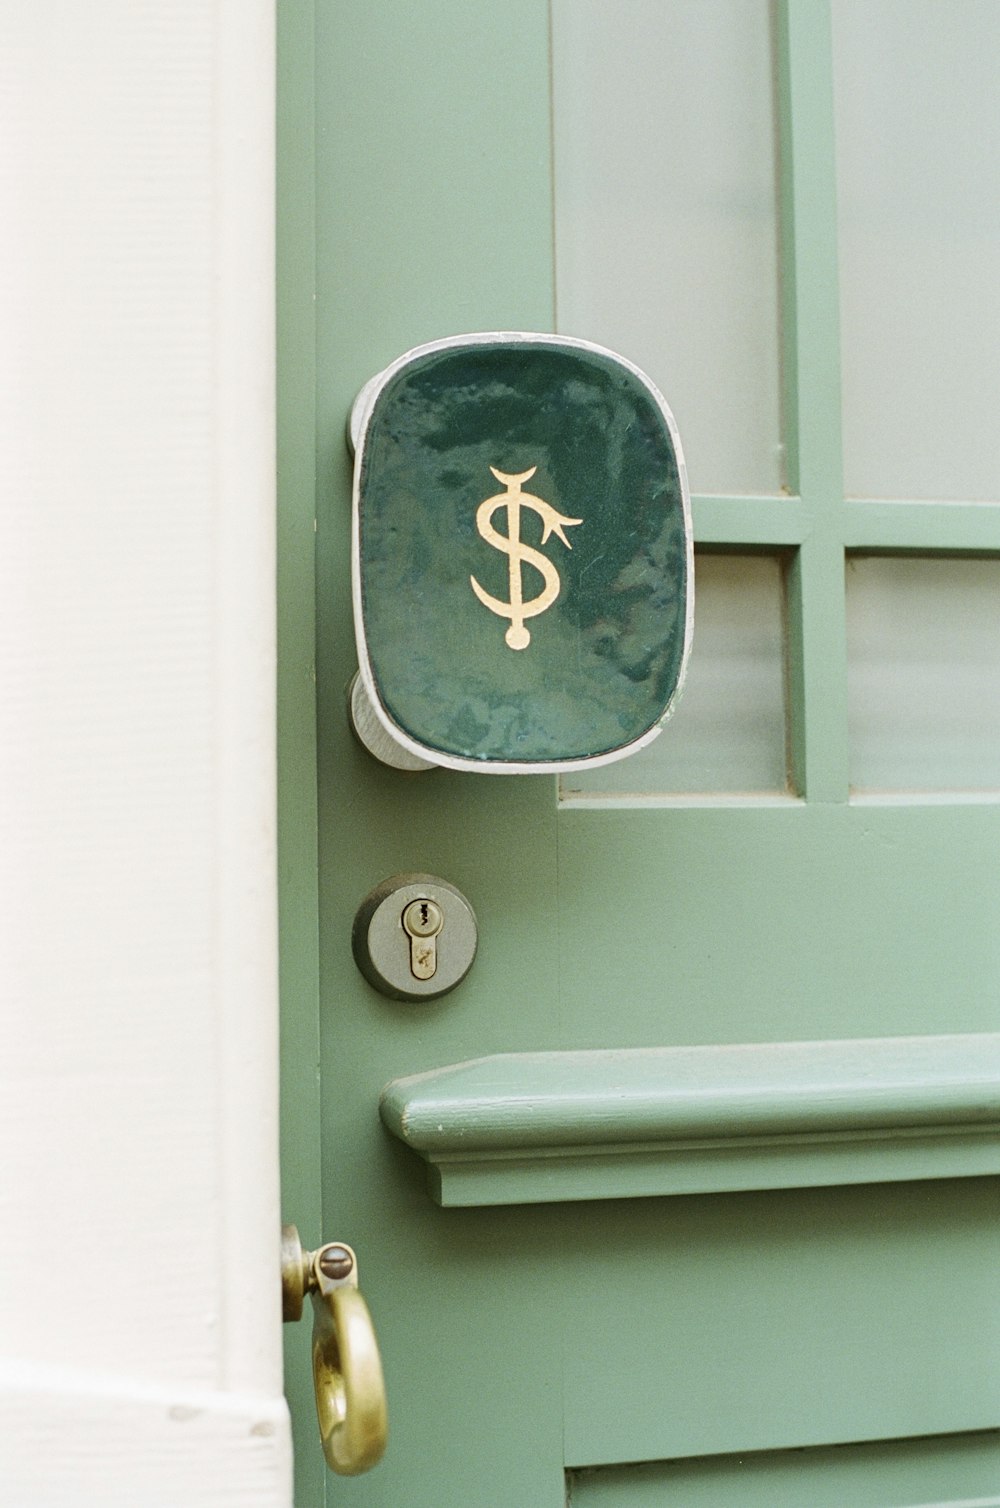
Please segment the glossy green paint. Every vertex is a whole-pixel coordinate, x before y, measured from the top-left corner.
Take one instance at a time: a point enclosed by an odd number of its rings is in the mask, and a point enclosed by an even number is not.
[[[930,553],[938,555],[1000,555],[1000,509],[974,504],[892,501],[886,502],[849,500],[845,503],[844,544],[848,550],[887,553]]]
[[[682,1461],[573,1473],[569,1479],[569,1508],[714,1508],[739,1508],[758,1503],[771,1508],[864,1508],[921,1508],[960,1501],[964,1508],[998,1508],[997,1453],[1000,1441],[994,1432],[935,1440],[911,1439],[890,1444],[882,1443]]]
[[[318,685],[324,1200],[325,1232],[349,1239],[358,1251],[361,1281],[379,1331],[390,1397],[390,1449],[369,1476],[328,1485],[330,1503],[427,1508],[496,1502],[496,1484],[518,1508],[562,1508],[561,1419],[549,1405],[559,1388],[558,1231],[538,1232],[533,1215],[509,1211],[501,1224],[463,1213],[446,1227],[377,1118],[378,1090],[397,1073],[461,1054],[477,1038],[493,1048],[511,1044],[516,1028],[505,1005],[506,991],[556,1000],[555,959],[548,942],[555,904],[555,809],[551,779],[495,780],[443,771],[407,779],[375,765],[357,746],[347,725],[343,692],[355,666],[350,583],[350,467],[343,440],[345,419],[361,384],[404,351],[443,335],[478,329],[552,329],[547,7],[533,0],[487,9],[447,0],[416,6],[373,6],[365,0],[332,0],[317,7],[317,259]],[[360,899],[378,880],[404,869],[440,873],[494,918],[514,894],[503,979],[479,965],[455,993],[424,1008],[389,1002],[364,983],[350,955],[351,922]],[[516,52],[517,106],[511,100],[512,46]]]
[[[563,1275],[565,1461],[568,1466],[581,1466],[994,1429],[1000,1416],[1000,1308],[996,1300],[998,1239],[996,1179],[968,1179],[929,1184],[911,1183],[593,1204],[567,1228]],[[608,1274],[595,1294],[595,1273]]]
[[[563,1257],[565,1464],[574,1466],[809,1446],[997,1428],[1000,1382],[996,1364],[1000,1327],[995,1290],[995,1180],[966,1181],[755,1193],[581,1206]],[[596,1301],[593,1276],[607,1266],[609,1278]],[[628,1357],[610,1368],[607,1357]]]
[[[423,1152],[511,1151],[521,1147],[581,1147],[594,1142],[628,1144],[665,1140],[868,1131],[926,1127],[995,1126],[1000,1118],[1000,1034],[962,1035],[671,1048],[512,1054],[477,1059],[393,1082],[382,1094],[382,1119],[408,1145]]]
[[[560,947],[560,982],[574,1013],[573,1047],[646,1046],[992,1031],[1000,1025],[996,991],[1000,970],[1000,932],[997,928],[1000,804],[912,804],[790,804],[773,807],[579,807],[559,813],[559,839],[563,906],[581,919],[565,928]],[[583,924],[608,902],[608,874],[630,876],[628,902],[616,901],[608,932]],[[616,1017],[613,1043],[609,1043],[609,1002],[628,1000],[627,1023]]]
[[[849,551],[886,554],[931,554],[939,556],[1000,556],[1000,510],[980,504],[897,500],[890,501],[846,499],[834,520],[840,544]],[[700,546],[738,551],[801,546],[812,534],[812,512],[800,499],[713,495],[693,498],[694,534]]]
[[[848,793],[848,752],[846,730],[846,627],[839,517],[843,505],[839,330],[831,24],[829,0],[793,0],[776,11],[780,190],[780,239],[784,412],[789,490],[801,497],[810,528],[790,563],[787,602],[789,624],[790,772],[792,787],[812,801],[844,801]]]
[[[391,1082],[380,1097],[382,1121],[403,1143],[427,1161],[431,1195],[444,1206],[550,1202],[972,1176],[1000,1174],[1000,1033],[701,1047],[510,1054],[474,1060]]]
[[[277,587],[278,678],[277,691],[280,974],[281,1154],[282,1220],[297,1225],[306,1247],[314,1248],[322,1238],[321,1111],[319,1069],[316,722],[315,705],[315,469],[316,379],[314,358],[315,180],[311,3],[277,6],[278,112],[276,124],[279,171],[276,189],[278,444]],[[306,1325],[284,1327],[285,1388],[291,1406],[296,1456],[296,1502],[314,1508],[324,1502],[326,1467],[316,1447],[310,1342]]]
[[[634,743],[663,720],[679,683],[687,637],[689,533],[680,466],[667,419],[649,386],[622,362],[594,350],[533,340],[490,341],[416,354],[388,378],[373,401],[359,446],[357,496],[362,623],[375,693],[394,724],[426,750],[472,761],[533,764],[606,755]],[[548,609],[516,623],[483,603],[482,593],[510,608],[515,576],[526,608],[556,591]],[[497,473],[526,478],[515,491],[500,483]]]
[[[992,1179],[444,1210],[428,1199],[418,1163],[379,1123],[376,1102],[386,1082],[487,1055],[996,1030],[999,806],[852,806],[846,799],[842,552],[866,521],[834,491],[831,452],[836,290],[823,240],[829,229],[830,138],[819,119],[828,89],[811,94],[829,47],[827,7],[804,0],[783,11],[784,98],[797,165],[784,182],[783,238],[795,217],[795,393],[801,499],[694,499],[694,520],[710,547],[788,552],[793,745],[801,801],[778,807],[673,807],[654,802],[559,810],[549,777],[490,779],[444,771],[409,778],[373,765],[348,734],[343,693],[354,667],[349,578],[349,474],[341,436],[351,401],[365,379],[415,344],[470,329],[550,329],[553,323],[547,6],[532,0],[486,9],[444,0],[416,7],[319,0],[315,29],[293,0],[285,141],[302,216],[284,239],[286,307],[297,311],[284,368],[305,407],[287,416],[286,641],[291,652],[284,875],[293,888],[283,914],[288,961],[285,1184],[307,1201],[318,1158],[312,1126],[314,1079],[311,778],[301,628],[312,598],[302,572],[315,466],[318,526],[319,932],[323,1235],[351,1240],[380,1334],[390,1391],[391,1450],[370,1477],[326,1483],[328,1500],[389,1508],[564,1508],[566,1467],[797,1447],[992,1428],[1000,1418],[996,1284],[1000,1201]],[[390,873],[411,869],[440,873],[468,893],[481,923],[480,957],[460,989],[426,1008],[387,1001],[363,983],[350,956],[351,918],[364,892]],[[877,506],[880,549],[994,550],[993,526],[937,508],[930,537],[914,506]],[[316,322],[313,342],[305,182],[307,53],[316,66]],[[302,1382],[290,1377],[300,1420],[298,1508],[321,1503]],[[871,1478],[903,1448],[891,1440],[856,1458]],[[765,1475],[733,1501],[780,1503]],[[316,352],[315,436],[302,386]],[[974,1478],[956,1473],[946,1490],[960,1497]]]

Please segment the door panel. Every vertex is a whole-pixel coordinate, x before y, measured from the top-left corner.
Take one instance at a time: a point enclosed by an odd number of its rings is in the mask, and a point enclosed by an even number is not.
[[[576,1223],[572,1254],[564,1256],[566,1464],[577,1466],[669,1458],[988,1428],[1000,1417],[1000,1318],[995,1296],[997,1200],[989,1179],[809,1190],[589,1205]],[[609,1249],[615,1252],[615,1282],[598,1304],[587,1290],[585,1276]]]
[[[650,1046],[671,1043],[786,1040],[996,1030],[995,981],[1000,964],[1000,938],[994,923],[998,808],[994,805],[840,805],[816,803],[776,808],[576,809],[559,812],[561,982],[572,1021],[572,1046]],[[625,1000],[629,1011],[615,1010],[614,1042],[608,1042],[608,1004]],[[586,923],[602,907],[608,919],[605,931]],[[627,904],[617,888],[629,878]]]
[[[943,1508],[995,1508],[1000,1501],[997,1491],[997,1435],[987,1433],[952,1436],[942,1440],[917,1439],[821,1449],[673,1462],[570,1474],[568,1502],[574,1508],[803,1508],[846,1508]]]
[[[591,255],[587,232],[556,213],[560,252],[553,250],[550,18],[543,0],[471,8],[454,0],[372,6],[360,0],[316,0],[314,40],[301,23],[285,89],[306,89],[315,109],[315,143],[301,108],[286,157],[305,223],[315,207],[315,302],[297,246],[285,253],[299,270],[286,293],[293,445],[301,444],[301,405],[316,405],[319,1127],[314,1133],[296,1107],[315,1101],[308,1005],[290,1001],[288,1186],[322,1186],[323,1228],[302,1235],[351,1240],[380,1335],[391,1399],[391,1442],[386,1460],[368,1477],[333,1485],[329,1501],[387,1506],[556,1508],[565,1502],[567,1469],[699,1458],[652,1468],[572,1477],[573,1501],[637,1503],[753,1501],[736,1491],[740,1452],[802,1451],[791,1464],[756,1456],[760,1502],[810,1480],[814,1451],[837,1443],[843,1482],[862,1484],[842,1502],[879,1498],[884,1462],[900,1505],[916,1502],[908,1443],[863,1448],[858,1441],[983,1431],[1000,1424],[996,1301],[997,1181],[985,1177],[744,1193],[565,1201],[558,1178],[533,1183],[538,1203],[441,1208],[428,1197],[422,1165],[378,1120],[379,1093],[388,1082],[491,1054],[900,1037],[996,1031],[999,801],[987,790],[953,803],[942,789],[851,800],[845,561],[849,553],[1000,556],[1000,506],[845,500],[841,474],[833,83],[830,8],[818,0],[778,8],[774,34],[740,41],[747,12],[725,4],[554,7],[557,172],[592,210],[593,173],[654,207],[670,195],[674,166],[659,181],[618,171],[619,133],[579,154],[590,99],[623,12],[632,11],[631,52],[668,50],[672,36],[687,74],[690,102],[698,50],[680,46],[693,28],[725,59],[734,48],[755,48],[761,89],[754,120],[777,120],[781,289],[753,339],[781,350],[781,412],[763,427],[789,449],[779,470],[754,470],[741,483],[731,434],[718,467],[692,465],[696,538],[717,591],[705,637],[717,685],[725,686],[726,623],[739,644],[745,598],[769,581],[768,777],[741,782],[739,756],[711,766],[711,719],[685,734],[683,700],[656,748],[666,769],[674,730],[684,778],[563,786],[547,776],[406,775],[375,764],[348,733],[345,692],[355,666],[349,587],[349,470],[342,427],[364,380],[412,345],[467,330],[553,329],[568,257]],[[426,1005],[378,996],[360,977],[350,951],[352,916],[377,881],[402,870],[435,872],[462,889],[477,910],[481,950],[469,978],[452,994]],[[654,297],[666,303],[649,366],[669,398],[672,286],[633,277],[627,235],[603,255],[592,290],[602,316],[638,330]],[[975,1494],[994,1442],[929,1445],[927,1460],[956,1462],[952,1497]],[[683,332],[690,348],[698,301],[712,299],[694,267],[684,300]],[[598,339],[596,306],[560,296],[560,325],[575,306],[585,323],[565,332]],[[309,959],[303,888],[295,886],[290,947]],[[310,864],[306,797],[297,807],[289,853]],[[683,139],[663,160],[686,165],[688,189],[706,174],[699,155],[684,159]],[[786,693],[775,692],[775,624],[783,620]],[[314,1508],[319,1485],[304,1465],[299,1508]],[[735,403],[746,388],[747,352],[733,354]],[[714,433],[710,404],[695,425],[709,454]],[[932,1176],[911,1147],[901,1178]],[[645,117],[644,153],[670,114]],[[285,759],[292,779],[307,780],[297,743]],[[315,189],[291,146],[315,152]],[[299,1456],[318,1450],[300,1411]],[[684,239],[660,208],[657,234]],[[755,714],[716,702],[738,726]]]

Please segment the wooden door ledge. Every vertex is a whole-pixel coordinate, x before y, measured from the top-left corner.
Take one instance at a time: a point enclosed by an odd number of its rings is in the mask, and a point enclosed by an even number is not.
[[[1000,1033],[834,1041],[504,1054],[453,1064],[387,1084],[379,1109],[386,1128],[426,1161],[431,1196],[443,1206],[476,1206],[655,1196],[988,1175],[1000,1172]]]

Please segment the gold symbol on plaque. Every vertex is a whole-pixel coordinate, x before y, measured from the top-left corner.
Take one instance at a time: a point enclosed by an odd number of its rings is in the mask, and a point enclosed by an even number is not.
[[[469,580],[479,600],[495,614],[512,619],[505,636],[506,643],[512,650],[521,650],[529,645],[531,636],[523,621],[544,612],[557,599],[561,584],[558,570],[541,552],[523,543],[520,538],[520,514],[523,506],[539,514],[543,522],[542,545],[555,532],[567,548],[572,548],[563,527],[579,525],[583,520],[561,516],[550,504],[535,496],[521,491],[521,485],[535,474],[537,466],[519,474],[506,474],[490,466],[492,475],[507,488],[506,492],[492,496],[479,505],[476,516],[477,531],[486,542],[509,556],[509,602],[501,601],[485,591],[472,575]],[[546,582],[541,593],[527,602],[523,601],[522,564],[530,564]],[[503,535],[492,527],[492,516],[501,506],[507,509],[507,534]]]

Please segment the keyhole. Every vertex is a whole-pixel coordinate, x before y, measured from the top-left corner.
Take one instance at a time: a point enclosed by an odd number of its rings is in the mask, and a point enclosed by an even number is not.
[[[436,939],[444,924],[444,917],[440,907],[434,902],[427,899],[418,899],[411,902],[404,908],[401,919],[402,925],[410,940],[410,969],[415,979],[428,980],[434,977],[437,969],[437,950]]]

